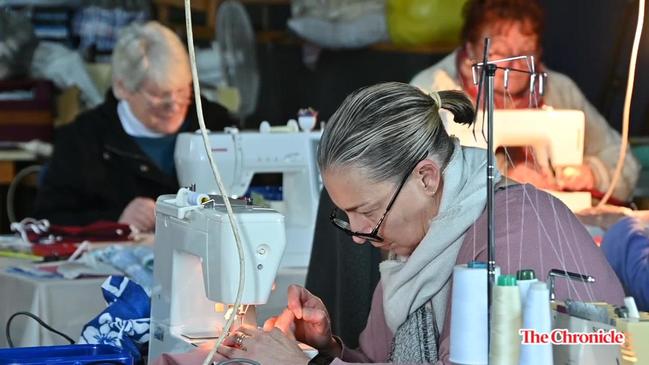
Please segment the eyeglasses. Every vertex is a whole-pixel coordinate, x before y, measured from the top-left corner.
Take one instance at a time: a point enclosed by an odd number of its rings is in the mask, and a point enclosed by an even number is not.
[[[174,92],[166,92],[158,94],[154,94],[142,88],[137,91],[141,94],[146,98],[151,107],[156,108],[163,108],[161,107],[176,105],[180,107],[184,107],[191,104],[193,94],[191,88],[178,90]]]
[[[368,233],[353,231],[349,222],[343,219],[338,217],[339,209],[334,207],[330,215],[330,220],[335,227],[341,230],[350,236],[362,238],[374,242],[382,242],[385,240],[377,234],[388,213],[391,209],[397,197],[416,166],[420,162],[418,161],[400,183],[397,189],[391,199],[384,213],[372,231]]]

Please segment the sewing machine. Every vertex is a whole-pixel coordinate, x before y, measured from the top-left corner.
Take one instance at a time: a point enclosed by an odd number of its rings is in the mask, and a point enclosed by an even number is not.
[[[182,189],[177,195],[165,195],[158,198],[156,206],[154,285],[151,295],[151,317],[149,357],[150,361],[167,352],[188,352],[203,342],[210,340],[218,336],[224,323],[228,304],[234,303],[239,281],[239,257],[227,213],[220,197],[215,197],[217,203],[203,204],[210,198],[205,195],[198,195],[198,200],[190,198],[194,194]],[[232,207],[238,223],[244,247],[245,263],[245,284],[241,304],[254,305],[267,303],[285,246],[284,217],[273,210],[239,203]],[[246,306],[246,311],[234,310],[241,316],[237,323],[256,324],[254,306]]]
[[[622,345],[601,344],[557,345],[553,346],[553,353],[554,365],[599,365],[618,364],[622,365],[643,364],[649,363],[649,350],[645,344],[649,341],[649,314],[640,312],[641,319],[619,318],[614,315],[612,306],[600,303],[599,306],[608,307],[612,318],[612,323],[607,324],[570,315],[552,310],[553,328],[558,329],[567,329],[573,333],[593,333],[601,329],[606,332],[613,330],[623,333],[625,337]]]
[[[518,146],[529,146],[533,147],[537,161],[542,168],[550,169],[550,162],[555,169],[559,167],[581,165],[583,160],[585,125],[585,118],[583,112],[578,110],[569,110],[509,109],[509,110],[494,110],[494,148]],[[474,126],[461,125],[453,122],[446,113],[442,115],[447,132],[458,137],[462,145],[483,148],[487,147],[486,139],[482,136],[487,134],[486,124],[483,129],[483,114],[479,113],[476,120],[474,137]],[[591,206],[591,195],[587,192],[571,192],[547,191],[561,200],[574,212]]]
[[[256,310],[261,325],[268,316],[277,315],[287,304],[287,287],[291,284],[304,285],[310,258],[318,204],[322,184],[316,161],[317,146],[320,139],[320,133],[316,132],[293,132],[271,133],[273,127],[262,124],[259,132],[241,132],[235,129],[209,134],[213,155],[219,167],[227,192],[233,196],[242,196],[248,188],[255,173],[282,173],[283,209],[277,208],[285,217],[286,248],[280,264],[280,269],[276,277],[276,286],[267,303]],[[219,193],[208,162],[202,138],[199,133],[183,133],[178,136],[175,153],[178,179],[182,187],[196,184],[196,190],[211,193]]]
[[[254,174],[259,173],[282,173],[283,196],[285,211],[279,211],[285,215],[287,247],[280,267],[295,267],[306,268],[309,262],[320,192],[322,184],[316,161],[317,146],[320,139],[320,132],[267,133],[251,132],[240,132],[234,128],[224,132],[209,134],[213,155],[220,169],[224,184],[229,194],[233,196],[242,196],[249,187]],[[201,136],[197,133],[183,133],[178,136],[175,153],[175,161],[180,186],[196,185],[196,191],[219,194],[219,192],[209,165]]]

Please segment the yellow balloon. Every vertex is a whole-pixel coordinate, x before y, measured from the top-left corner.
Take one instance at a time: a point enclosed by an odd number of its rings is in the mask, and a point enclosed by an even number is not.
[[[446,46],[453,46],[460,43],[460,33],[463,21],[462,10],[466,0],[387,0],[387,19],[390,36],[393,43],[401,45],[411,45],[434,44]]]

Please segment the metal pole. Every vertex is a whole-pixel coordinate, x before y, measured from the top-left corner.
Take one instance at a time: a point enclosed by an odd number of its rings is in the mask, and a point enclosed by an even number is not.
[[[493,138],[493,115],[495,106],[494,103],[494,84],[495,74],[497,67],[493,64],[487,64],[486,68],[487,84],[485,98],[486,98],[487,120],[487,133],[488,137],[487,144],[487,201],[488,225],[487,229],[488,233],[488,332],[488,348],[490,348],[491,338],[491,333],[492,293],[492,289],[495,284],[495,250],[494,207],[494,172],[495,168],[494,163]]]

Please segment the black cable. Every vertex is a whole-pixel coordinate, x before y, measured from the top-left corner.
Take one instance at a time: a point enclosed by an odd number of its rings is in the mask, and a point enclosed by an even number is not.
[[[61,332],[56,330],[50,326],[37,316],[29,312],[17,312],[10,316],[6,323],[5,332],[8,344],[10,348],[15,348],[10,334],[10,328],[12,320],[19,315],[23,315],[31,318],[38,322],[41,326],[54,333],[64,338],[70,342],[70,344],[75,344],[75,341],[65,334]]]
[[[222,361],[217,363],[213,361],[213,364],[220,365],[232,364],[241,363],[253,365],[260,365],[260,363],[256,361],[248,359],[242,358],[233,358],[231,359]]]

